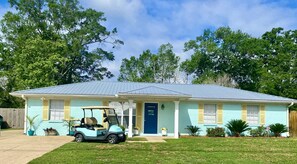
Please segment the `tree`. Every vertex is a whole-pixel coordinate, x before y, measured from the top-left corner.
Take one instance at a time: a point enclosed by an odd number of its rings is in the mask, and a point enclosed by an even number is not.
[[[111,43],[113,47],[124,42],[113,38],[113,35],[117,33],[116,29],[109,31],[101,24],[105,19],[103,13],[90,9],[84,9],[79,5],[77,0],[34,0],[30,1],[22,0],[9,0],[10,4],[16,11],[15,13],[9,12],[5,14],[1,23],[1,30],[3,39],[5,42],[5,46],[9,51],[1,62],[6,65],[6,69],[1,70],[6,78],[14,78],[17,84],[16,89],[20,89],[33,88],[61,84],[93,80],[100,80],[104,78],[113,76],[107,68],[102,66],[102,62],[106,60],[114,60],[114,53],[103,50],[98,44]]]
[[[156,78],[158,82],[163,83],[169,83],[174,82],[176,81],[174,77],[176,69],[179,67],[178,63],[180,59],[178,56],[177,57],[173,51],[173,46],[170,44],[168,43],[166,44],[161,45],[158,51],[158,62],[159,70],[156,74],[157,77]]]
[[[224,74],[222,75],[214,76],[216,75],[214,75],[210,77],[206,78],[201,78],[204,80],[200,83],[207,84],[214,84],[222,86],[235,88],[239,85],[229,76],[231,75]],[[199,79],[201,79],[200,77]]]
[[[123,81],[142,82],[155,82],[155,71],[157,71],[156,64],[156,55],[152,54],[150,50],[146,50],[137,58],[134,56],[130,57],[130,59],[123,59],[122,62],[120,69],[120,74],[118,78],[119,81]]]
[[[257,58],[259,51],[256,51],[259,46],[258,44],[258,40],[251,37],[247,34],[240,31],[233,31],[229,28],[225,27],[221,27],[215,31],[205,30],[202,36],[198,36],[195,40],[191,40],[185,43],[185,51],[194,51],[190,59],[188,59],[181,64],[181,69],[188,74],[193,74],[194,78],[193,83],[200,83],[207,79],[212,78],[212,79],[226,74],[230,75],[230,78],[236,82],[240,88],[255,91],[258,89],[258,77],[259,73],[257,68],[259,68],[259,63]]]
[[[152,54],[150,50],[145,51],[137,58],[133,56],[128,59],[123,59],[120,70],[120,74],[118,80],[121,81],[148,82],[155,82],[164,83],[177,82],[175,77],[178,66],[179,57],[177,57],[173,52],[173,47],[170,43],[161,45],[157,54]]]
[[[297,90],[296,92],[297,84],[297,49],[296,45],[297,41],[297,30],[284,31],[283,28],[275,28],[270,31],[262,35],[262,39],[265,44],[263,47],[264,52],[261,56],[262,65],[260,85],[261,86],[259,90],[260,92],[287,97],[293,98],[297,99]]]

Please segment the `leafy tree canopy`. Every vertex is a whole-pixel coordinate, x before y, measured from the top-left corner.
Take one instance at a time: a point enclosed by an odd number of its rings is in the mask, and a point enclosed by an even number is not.
[[[175,82],[176,80],[175,72],[179,66],[178,62],[180,61],[179,57],[175,55],[173,51],[173,47],[170,43],[161,45],[159,49],[157,54],[152,54],[150,50],[145,51],[137,58],[133,56],[128,59],[123,59],[120,70],[120,75],[118,79],[120,81],[148,82],[169,83]]]
[[[0,76],[8,79],[8,82],[13,82],[13,88],[9,91],[23,89],[40,87],[77,82],[95,80],[100,80],[105,77],[109,78],[114,75],[106,68],[102,66],[102,63],[107,60],[111,61],[115,59],[112,52],[102,49],[102,44],[107,44],[113,47],[124,43],[114,37],[117,32],[117,28],[110,31],[100,23],[106,21],[103,13],[90,9],[84,9],[77,0],[8,0],[11,6],[16,12],[7,12],[1,21],[0,32],[2,40],[2,50],[0,50]]]
[[[215,31],[205,30],[203,34],[194,40],[191,40],[185,43],[185,51],[192,51],[193,53],[190,58],[185,61],[181,64],[181,69],[190,75],[194,75],[193,83],[212,83],[216,81],[221,77],[228,74],[229,82],[236,84],[242,89],[260,92],[275,95],[293,98],[297,99],[297,64],[296,60],[297,48],[297,30],[284,31],[283,28],[275,28],[270,31],[263,34],[261,38],[254,38],[240,31],[233,31],[227,27],[222,27]]]

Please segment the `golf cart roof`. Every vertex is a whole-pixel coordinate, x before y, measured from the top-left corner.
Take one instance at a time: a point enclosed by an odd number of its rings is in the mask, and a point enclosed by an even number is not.
[[[83,109],[87,109],[98,110],[111,109],[115,109],[113,107],[107,106],[84,106],[86,107],[80,107]]]

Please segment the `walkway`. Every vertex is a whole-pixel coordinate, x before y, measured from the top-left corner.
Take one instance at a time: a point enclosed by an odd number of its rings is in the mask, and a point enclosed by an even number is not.
[[[17,163],[18,164],[27,163],[33,159],[34,159],[41,156],[46,153],[63,145],[73,140],[73,137],[61,136],[33,136],[31,137],[24,135],[22,130],[8,130],[4,131],[1,131],[0,142],[0,154],[1,156],[0,163],[11,164],[9,163],[13,164]]]
[[[146,141],[127,141],[130,142],[152,142],[150,143],[155,142],[160,142],[158,143],[162,142],[166,142],[165,139],[176,139],[174,137],[170,137],[166,136],[168,137],[156,136],[134,136],[135,138],[139,137],[140,138],[145,138],[148,140]]]

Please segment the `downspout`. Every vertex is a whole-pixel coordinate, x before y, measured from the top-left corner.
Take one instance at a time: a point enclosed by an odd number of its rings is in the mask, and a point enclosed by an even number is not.
[[[27,99],[24,95],[20,96],[23,97],[21,98],[25,100],[25,107],[24,111],[25,109],[24,120],[24,132],[22,133],[27,134],[27,118],[26,118],[28,111]]]
[[[290,102],[292,103],[287,107],[287,125],[289,129],[289,108],[294,105],[294,102]],[[288,128],[287,137],[289,137],[290,133],[289,134],[289,130]]]

